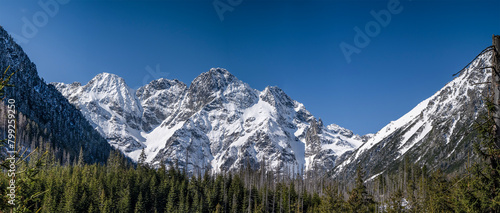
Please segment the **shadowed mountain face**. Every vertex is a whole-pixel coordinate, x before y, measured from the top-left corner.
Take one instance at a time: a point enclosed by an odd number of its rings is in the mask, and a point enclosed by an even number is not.
[[[11,79],[10,83],[16,86],[6,89],[6,98],[4,102],[0,107],[1,115],[0,128],[6,130],[7,126],[6,109],[5,104],[8,99],[14,99],[17,112],[17,136],[19,148],[28,148],[43,147],[54,151],[57,158],[63,162],[72,162],[79,154],[81,148],[84,155],[85,161],[89,163],[98,162],[105,162],[110,152],[111,148],[104,138],[93,128],[79,110],[69,103],[65,97],[51,85],[46,84],[38,75],[35,64],[31,62],[20,46],[16,44],[4,29],[0,27],[0,68],[3,72],[10,65],[10,71],[18,71]],[[2,131],[4,135],[8,131]]]
[[[488,51],[479,56],[458,76],[429,98],[418,104],[415,108],[399,119],[390,123],[378,132],[352,155],[343,162],[338,164],[333,175],[347,177],[354,173],[357,164],[361,164],[365,169],[370,177],[385,171],[398,169],[398,165],[405,157],[411,162],[427,165],[431,169],[441,169],[448,172],[453,172],[463,168],[467,161],[469,153],[473,158],[472,143],[478,142],[473,126],[474,122],[486,112],[483,101],[488,91],[487,84],[476,84],[490,81],[491,71],[479,68],[491,66],[492,51]]]
[[[303,105],[292,99],[282,90],[276,87],[268,87],[261,91],[256,91],[223,68],[213,68],[194,79],[189,86],[177,80],[157,79],[135,91],[130,89],[120,77],[107,73],[99,74],[86,85],[76,84],[51,83],[79,109],[92,124],[108,141],[136,161],[143,148],[147,156],[147,162],[157,166],[161,164],[172,166],[176,164],[181,168],[187,167],[189,171],[194,172],[209,169],[215,172],[232,171],[247,167],[257,169],[264,166],[268,169],[279,170],[283,172],[293,171],[322,172],[332,168],[340,157],[350,153],[363,143],[363,138],[354,134],[350,131],[335,125],[325,126],[308,112]]]

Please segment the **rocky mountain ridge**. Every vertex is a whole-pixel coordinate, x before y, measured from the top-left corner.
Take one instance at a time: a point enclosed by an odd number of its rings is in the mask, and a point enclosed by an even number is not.
[[[357,165],[361,165],[370,177],[374,177],[384,172],[397,170],[405,157],[410,162],[428,166],[431,169],[440,169],[449,173],[456,172],[464,168],[469,157],[475,157],[472,147],[473,143],[478,142],[473,125],[485,113],[484,100],[488,95],[489,85],[483,82],[489,82],[491,77],[491,69],[481,69],[491,66],[493,51],[485,51],[475,59],[455,78],[432,96],[420,103],[409,112],[397,120],[390,123],[380,130],[374,136],[361,146],[349,157],[337,165],[331,175],[339,177],[348,177],[353,174]]]
[[[133,159],[137,160],[143,148],[148,156],[146,161],[155,166],[162,164],[169,166],[175,165],[193,172],[209,169],[215,172],[233,171],[250,166],[253,170],[262,167],[283,172],[325,172],[335,166],[337,160],[353,151],[363,143],[370,136],[359,136],[337,125],[324,126],[321,119],[317,119],[300,103],[290,98],[284,91],[277,87],[267,87],[262,91],[255,90],[223,68],[213,68],[194,79],[189,86],[177,80],[158,79],[134,91],[119,77],[113,74],[103,73],[98,75],[85,85],[78,83],[69,84],[59,83],[52,83],[72,104],[79,108],[92,125],[116,148],[121,150]]]

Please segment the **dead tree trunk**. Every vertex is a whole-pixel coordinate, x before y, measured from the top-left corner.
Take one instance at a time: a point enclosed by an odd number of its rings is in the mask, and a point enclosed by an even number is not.
[[[495,123],[493,128],[495,133],[494,138],[494,142],[496,146],[494,149],[499,149],[500,145],[500,74],[499,76],[500,67],[499,69],[500,36],[493,35],[493,44],[494,48],[492,60],[492,76],[493,98],[495,110],[493,117]],[[493,181],[493,185],[491,188],[491,192],[490,197],[493,199],[497,197],[497,190],[500,186],[498,168],[499,170],[499,157],[496,152],[492,152],[489,157],[490,159],[491,172],[491,176]]]
[[[499,55],[500,49],[500,36],[494,35],[493,36],[492,41],[495,49],[493,54],[492,61],[492,79],[493,95],[494,95],[493,99],[496,111],[494,115],[493,116],[495,123],[494,132],[495,130],[495,142],[498,147],[500,147],[500,74],[499,76],[500,68],[499,64],[500,58],[500,53]]]

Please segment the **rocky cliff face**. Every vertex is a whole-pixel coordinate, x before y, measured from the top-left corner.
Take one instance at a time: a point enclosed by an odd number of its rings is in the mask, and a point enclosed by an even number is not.
[[[401,118],[392,122],[383,128],[370,139],[356,150],[353,155],[337,165],[333,175],[348,176],[353,173],[357,164],[362,164],[370,177],[382,172],[396,169],[399,162],[406,157],[409,161],[427,165],[432,169],[438,168],[450,172],[455,171],[463,166],[467,160],[468,153],[472,154],[472,143],[477,142],[476,136],[473,130],[473,124],[480,115],[485,112],[483,100],[488,94],[487,84],[476,84],[490,81],[491,71],[479,68],[491,66],[492,51],[489,51],[481,55],[476,59],[458,76],[429,98],[423,101]]]
[[[363,138],[336,125],[326,127],[306,110],[304,106],[290,98],[282,89],[275,87],[268,87],[261,91],[255,90],[224,69],[214,68],[200,75],[192,81],[189,87],[177,80],[158,79],[133,92],[120,77],[110,74],[100,74],[84,86],[78,83],[69,84],[51,83],[73,104],[79,108],[86,117],[112,145],[121,150],[133,159],[137,159],[143,148],[148,156],[147,161],[156,166],[163,164],[170,166],[177,165],[192,172],[209,169],[215,172],[232,171],[247,167],[257,169],[264,166],[268,169],[278,170],[282,172],[303,170],[310,171],[314,168],[318,172],[325,171],[335,166],[338,157],[351,152],[363,143]]]

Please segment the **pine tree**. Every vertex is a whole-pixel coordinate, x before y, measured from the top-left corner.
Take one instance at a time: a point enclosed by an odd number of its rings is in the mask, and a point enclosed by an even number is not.
[[[141,166],[146,166],[147,155],[145,153],[145,149],[143,148],[140,154],[138,161],[138,165]]]
[[[76,212],[75,207],[77,200],[77,190],[75,186],[74,188],[74,183],[70,183],[72,182],[69,183],[70,187],[67,188],[66,191],[64,198],[64,206],[63,211],[66,212],[70,213],[72,212]]]
[[[215,213],[222,213],[223,211],[223,209],[221,205],[219,204],[217,204],[216,208]]]
[[[475,126],[479,135],[480,143],[474,143],[474,150],[480,157],[480,162],[474,164],[469,170],[471,176],[460,180],[459,185],[461,188],[457,190],[459,200],[455,203],[464,210],[471,207],[481,212],[500,212],[500,149],[498,145],[499,138],[497,138],[495,133],[496,127],[493,116],[497,109],[490,99],[489,97],[485,102],[488,114]]]
[[[127,186],[127,187],[120,190],[119,195],[119,200],[117,205],[118,209],[116,209],[120,212],[129,212],[130,210],[130,191],[129,187],[131,186]],[[143,198],[141,197],[140,197],[141,199]],[[140,202],[138,201],[137,201],[138,203]],[[137,210],[137,205],[136,208]]]
[[[426,208],[432,212],[453,212],[453,209],[450,190],[451,186],[450,182],[446,178],[444,174],[443,174],[439,169],[432,173],[429,187],[429,191],[432,192],[428,195],[429,197],[429,204]]]
[[[137,200],[134,211],[134,213],[145,213],[146,211],[146,209],[145,204],[143,200],[143,196],[142,193],[140,193]]]
[[[325,195],[323,196],[321,200],[321,204],[319,210],[322,213],[328,213],[345,212],[343,208],[344,203],[343,199],[338,196],[338,188],[333,186],[328,186],[324,191]]]
[[[45,195],[43,200],[42,211],[44,213],[49,213],[56,212],[57,207],[56,204],[57,204],[54,198],[50,192],[49,190]]]
[[[348,201],[347,201],[349,209],[352,212],[373,212],[375,208],[375,203],[371,196],[371,195],[368,194],[367,189],[365,185],[363,180],[364,172],[359,164],[357,167],[356,175],[355,186],[351,192],[350,193]]]
[[[166,210],[167,208],[167,212],[174,212],[178,209],[179,199],[179,193],[178,184],[174,183],[176,184],[171,184],[171,187],[169,191],[167,205]]]

